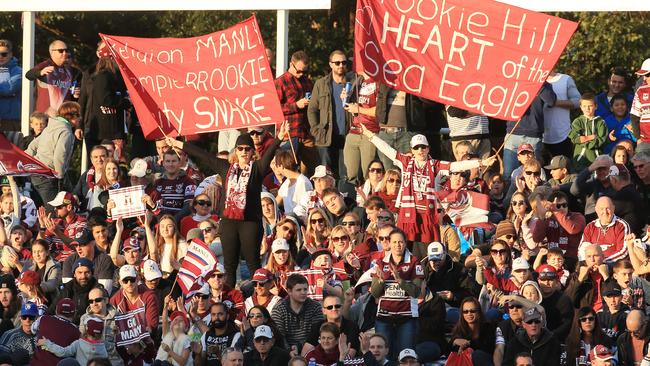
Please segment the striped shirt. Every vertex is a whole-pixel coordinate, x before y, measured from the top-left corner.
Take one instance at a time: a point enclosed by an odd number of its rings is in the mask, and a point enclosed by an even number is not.
[[[476,135],[489,134],[489,126],[488,117],[477,115],[465,118],[452,117],[448,115],[447,120],[450,131],[450,137],[456,137],[472,135]]]
[[[384,294],[379,298],[377,308],[377,318],[396,317],[419,317],[417,298],[409,296],[396,280],[393,276],[390,268],[391,256],[390,252],[387,252],[377,268],[377,275],[384,280]],[[412,281],[417,279],[424,280],[424,272],[417,258],[408,251],[405,251],[403,261],[396,266],[400,278],[405,281]]]
[[[285,338],[289,346],[297,346],[297,350],[301,350],[313,326],[318,325],[323,322],[324,318],[320,303],[308,297],[302,306],[299,313],[296,313],[291,309],[289,297],[276,305],[273,309],[271,316],[280,331]]]
[[[639,117],[640,121],[640,142],[650,143],[650,85],[645,84],[638,88],[639,89],[635,93],[630,114]]]
[[[164,176],[154,182],[155,189],[160,196],[157,206],[160,208],[163,214],[174,214],[180,211],[186,201],[190,201],[194,198],[194,194],[196,187],[196,183],[190,178],[187,175],[183,174],[174,179],[169,179]]]

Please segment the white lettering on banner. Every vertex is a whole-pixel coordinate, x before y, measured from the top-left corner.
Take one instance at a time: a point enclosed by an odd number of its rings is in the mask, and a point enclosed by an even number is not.
[[[242,100],[236,98],[234,102],[227,99],[219,99],[215,97],[210,98],[206,97],[200,97],[195,100],[194,105],[194,111],[197,115],[209,117],[207,122],[195,122],[196,126],[201,129],[208,129],[212,127],[225,126],[229,126],[236,122],[240,122],[245,125],[249,125],[253,122],[262,122],[271,121],[270,117],[261,114],[265,109],[264,105],[258,105],[257,101],[265,95],[262,92],[251,97],[247,97]]]
[[[230,56],[245,51],[254,49],[257,47],[259,40],[252,40],[249,36],[249,27],[245,26],[238,30],[233,30],[230,34],[230,39],[226,33],[221,33],[217,43],[212,35],[204,39],[200,38],[196,40],[196,61],[199,62],[201,58],[201,50],[212,51],[212,58],[220,58],[223,56]]]
[[[393,284],[386,284],[386,286],[384,294],[385,297],[394,298],[406,297],[406,292],[396,283],[391,283]]]
[[[129,59],[134,59],[146,65],[155,62],[162,64],[183,64],[184,60],[183,53],[180,49],[176,49],[155,51],[151,50],[147,51],[136,50],[129,47],[128,43],[125,43],[124,46],[116,45],[110,47],[124,60]]]

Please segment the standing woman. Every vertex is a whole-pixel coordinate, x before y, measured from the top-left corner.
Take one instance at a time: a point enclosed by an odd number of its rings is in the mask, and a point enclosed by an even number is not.
[[[285,121],[279,128],[277,138],[258,161],[252,161],[255,148],[252,138],[247,134],[240,135],[236,142],[236,161],[232,164],[222,159],[215,159],[213,155],[192,144],[188,144],[171,138],[166,139],[167,145],[181,149],[204,164],[208,175],[219,174],[223,179],[222,195],[225,199],[218,215],[221,219],[221,240],[223,248],[226,273],[230,274],[227,283],[233,288],[235,284],[237,268],[241,254],[246,261],[251,273],[260,268],[260,247],[263,235],[261,201],[262,180],[270,172],[270,163],[281,141],[287,134],[287,125]]]
[[[120,161],[124,161],[125,156],[123,151],[125,134],[125,125],[123,109],[121,108],[122,96],[126,93],[124,84],[117,73],[117,66],[112,57],[108,46],[102,41],[98,46],[96,53],[98,59],[95,70],[89,78],[84,78],[87,82],[83,85],[80,98],[83,119],[77,129],[83,131],[87,146],[95,146],[100,144],[101,140],[107,139],[113,141],[115,145],[115,157]]]

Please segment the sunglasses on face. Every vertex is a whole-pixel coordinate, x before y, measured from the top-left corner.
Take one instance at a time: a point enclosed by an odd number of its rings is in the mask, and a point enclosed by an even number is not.
[[[374,173],[382,173],[385,171],[381,168],[371,168],[370,167],[369,172]]]
[[[9,52],[0,52],[0,56],[3,57],[7,57],[9,54]]]
[[[388,236],[378,236],[378,239],[380,242],[387,241],[391,238]]]
[[[249,132],[249,135],[254,136],[260,136],[264,134],[264,132],[262,131],[256,131],[254,130]]]
[[[211,226],[210,226],[208,227],[206,227],[200,230],[204,233],[212,232],[211,231],[215,228]]]
[[[389,183],[394,183],[401,184],[401,180],[393,178],[388,178],[387,181]]]
[[[387,221],[388,221],[392,220],[392,217],[390,216],[378,216],[378,220]]]
[[[317,219],[312,219],[310,220],[311,224],[324,224],[325,221],[324,218],[319,218]]]
[[[67,53],[69,53],[69,50],[66,48],[62,48],[58,49],[52,49],[52,52],[56,51],[57,52],[60,54]]]
[[[348,221],[346,222],[342,222],[342,225],[345,226],[357,226],[357,222],[353,221]]]
[[[423,150],[428,148],[428,146],[424,145],[417,145],[412,148],[414,151]]]
[[[279,227],[285,232],[290,233],[288,234],[292,235],[296,232],[292,229],[294,228],[291,228],[284,226]]]
[[[568,208],[568,204],[566,203],[557,203],[556,205],[557,209]]]
[[[506,240],[512,240],[516,237],[514,235],[510,234],[506,234],[505,236]]]
[[[34,316],[25,315],[21,316],[21,319],[24,320],[29,320],[34,321],[36,317]]]
[[[325,309],[329,310],[338,309],[342,308],[342,304],[336,304],[332,305],[324,306]]]
[[[475,314],[480,312],[480,309],[466,309],[461,312],[464,314]]]
[[[294,68],[296,72],[296,74],[305,74],[308,70],[308,68],[306,68],[301,70],[297,68],[295,64],[291,63],[291,64]]]
[[[237,150],[241,152],[241,151],[248,152],[249,152],[253,149],[249,146],[237,146]]]
[[[578,320],[580,320],[580,322],[592,322],[596,319],[595,318],[594,316],[584,316],[586,317],[582,317]]]
[[[532,320],[525,322],[526,324],[531,325],[536,324],[540,324],[541,322],[541,320],[537,319],[533,319],[535,320]]]
[[[259,281],[253,283],[256,285],[254,286],[259,287],[263,287],[269,282],[267,281],[263,281],[265,282]]]
[[[525,205],[525,201],[524,200],[521,200],[517,201],[512,201],[511,204],[513,206],[518,206]]]
[[[525,171],[525,174],[531,176],[529,175],[533,175],[537,177],[541,176],[541,171]]]
[[[210,295],[200,294],[195,294],[194,297],[199,298],[203,300],[205,300],[209,299]]]
[[[93,299],[89,299],[89,303],[91,304],[96,303],[101,303],[104,299],[104,297],[100,297]]]
[[[248,319],[259,319],[264,318],[264,315],[262,314],[249,314],[248,317]]]
[[[351,238],[349,236],[345,235],[344,236],[336,237],[331,237],[331,241],[334,243],[336,243],[342,241],[347,241]]]
[[[210,206],[212,204],[210,200],[197,200],[196,203],[197,205],[204,206]]]
[[[491,249],[490,252],[491,254],[496,255],[503,255],[507,253],[507,250],[505,249]]]
[[[127,277],[122,280],[122,283],[126,284],[130,283],[134,283],[136,282],[136,278],[132,277]]]
[[[343,65],[343,66],[347,65],[347,61],[345,60],[341,60],[343,61],[329,61],[333,64],[337,66]]]
[[[508,308],[509,307],[511,309],[522,309],[523,307],[522,305],[518,304],[509,304]]]

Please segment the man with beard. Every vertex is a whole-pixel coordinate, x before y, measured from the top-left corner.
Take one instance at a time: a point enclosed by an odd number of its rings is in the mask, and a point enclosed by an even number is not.
[[[561,290],[561,285],[556,272],[555,268],[546,264],[539,267],[536,272],[539,274],[538,281],[539,287],[542,294],[542,300],[541,304],[545,311],[547,322],[546,327],[551,331],[556,334],[559,339],[564,339],[568,336],[572,323],[574,311],[571,303],[571,299],[566,296]]]
[[[65,191],[60,191],[52,201],[47,204],[54,208],[57,218],[51,218],[46,213],[45,207],[41,207],[38,212],[39,230],[38,237],[46,240],[50,243],[52,257],[57,261],[63,261],[75,251],[71,246],[71,244],[78,233],[85,229],[87,225],[86,218],[75,213],[77,208],[77,201],[73,194]]]
[[[225,349],[230,347],[234,347],[240,343],[241,334],[235,325],[233,321],[229,320],[228,309],[226,305],[222,303],[214,303],[210,308],[211,319],[208,331],[201,337],[202,360],[202,364],[216,365],[221,366],[220,357]]]
[[[16,315],[20,309],[21,301],[17,296],[17,289],[14,277],[8,274],[0,276],[0,303],[2,312],[0,324],[0,336],[5,332],[13,328],[14,328],[14,321]]]
[[[624,333],[620,335],[617,341],[618,358],[619,360],[618,365],[623,366],[630,366],[639,365],[643,360],[643,355],[647,353],[648,342],[649,338],[647,333],[647,320],[645,314],[639,310],[633,310],[627,315],[626,324],[627,329]]]
[[[93,275],[93,264],[88,258],[79,258],[72,267],[73,273],[73,280],[63,285],[57,297],[51,304],[48,311],[50,314],[54,314],[58,303],[62,299],[67,298],[72,299],[75,305],[75,313],[73,317],[73,323],[79,324],[80,317],[85,311],[89,304],[88,295],[91,289],[97,285],[97,281]]]

